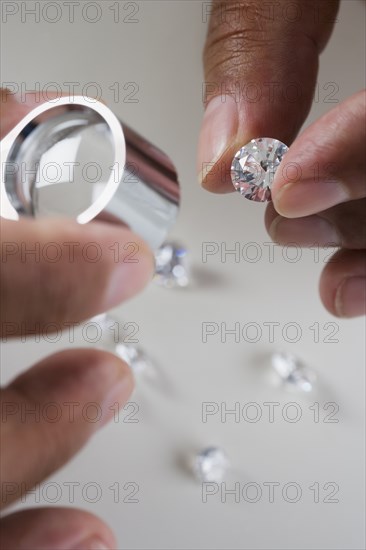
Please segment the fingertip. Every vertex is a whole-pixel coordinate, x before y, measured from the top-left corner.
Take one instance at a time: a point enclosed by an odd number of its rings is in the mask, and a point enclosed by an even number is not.
[[[234,149],[230,149],[230,151],[225,153],[223,157],[211,163],[206,164],[198,177],[198,182],[204,190],[208,191],[215,194],[224,194],[233,193],[235,190],[232,183],[230,173],[232,159],[235,153]]]
[[[239,120],[237,100],[229,94],[221,94],[211,98],[206,107],[199,136],[197,156],[197,165],[198,183],[205,189],[211,192],[220,194],[234,191],[231,181],[230,174],[230,168],[232,159],[235,152],[235,145],[237,137]]]
[[[264,221],[267,232],[272,239],[273,241],[273,234],[272,227],[276,220],[281,217],[276,210],[272,201],[268,203],[266,208],[265,213]]]
[[[65,322],[78,322],[92,317],[110,309],[131,298],[138,293],[151,281],[154,271],[154,256],[146,243],[128,228],[119,225],[94,221],[88,224],[81,225],[68,218],[36,219],[23,218],[17,222],[2,220],[1,227],[2,237],[9,240],[10,244],[15,243],[12,250],[7,250],[7,260],[3,266],[3,288],[8,290],[4,292],[3,309],[7,313],[8,321],[14,321],[18,331],[23,325],[26,330],[33,322],[42,325],[55,321],[61,328]],[[33,292],[29,294],[29,285],[32,285]],[[27,250],[36,250],[31,255]],[[23,268],[26,261],[27,271]]]
[[[95,349],[83,348],[66,350],[46,358],[18,377],[7,387],[2,390],[2,399],[8,409],[2,433],[3,448],[1,466],[7,477],[15,483],[16,490],[5,496],[1,505],[9,504],[30,488],[40,482],[70,459],[88,440],[92,436],[110,420],[118,421],[118,410],[128,401],[134,386],[134,382],[131,370],[128,365],[113,353]],[[25,452],[27,456],[27,461],[22,460]],[[33,411],[30,415],[26,411]]]
[[[345,185],[341,182],[334,179],[330,181],[317,181],[314,179],[299,180],[301,181],[280,184],[273,188],[272,196],[276,210],[283,216],[289,218],[302,217],[309,216],[328,209],[343,202],[351,200]]]
[[[9,388],[19,390],[23,396],[27,395],[33,400],[44,401],[47,397],[54,398],[55,402],[62,402],[65,397],[73,398],[80,403],[94,401],[102,404],[102,410],[108,409],[107,397],[109,393],[113,393],[120,403],[125,403],[133,391],[134,385],[134,377],[128,364],[115,354],[106,350],[90,348],[76,348],[64,350],[47,357],[19,376],[10,384]],[[83,419],[82,413],[79,419]],[[75,412],[79,414],[78,408]]]
[[[351,318],[363,315],[366,313],[366,277],[350,277],[341,282],[338,287],[335,294],[334,307],[335,314],[339,317],[346,318]]]
[[[101,259],[105,263],[104,272],[109,275],[100,303],[99,310],[104,311],[108,310],[131,298],[145,288],[152,279],[155,268],[155,261],[153,252],[144,240],[133,232],[127,227],[119,226],[112,224],[93,221],[93,222],[84,226],[88,232],[90,240],[100,243]]]
[[[340,250],[334,254],[322,272],[319,284],[319,290],[322,301],[327,310],[332,314],[340,318],[352,318],[366,314],[366,260],[364,250]]]
[[[9,550],[27,550],[31,549],[44,550],[111,550],[117,547],[116,539],[110,527],[95,515],[85,511],[72,508],[55,508],[38,508],[16,512],[2,519],[2,548]]]
[[[237,134],[238,124],[238,111],[235,99],[230,95],[218,95],[210,99],[205,110],[198,143],[197,164],[197,172],[199,175],[199,181],[202,182],[205,178],[205,172],[222,158],[224,154]]]
[[[108,283],[101,305],[99,309],[102,311],[108,310],[131,298],[142,291],[149,283],[152,279],[154,271],[153,266],[153,255],[142,252],[135,240],[131,245],[131,249],[135,247],[138,252],[138,258],[136,262],[130,262],[127,260],[120,258],[117,265],[112,269]]]

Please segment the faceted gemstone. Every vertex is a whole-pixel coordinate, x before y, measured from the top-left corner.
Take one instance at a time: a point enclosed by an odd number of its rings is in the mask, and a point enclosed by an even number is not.
[[[224,478],[230,465],[228,459],[223,450],[217,447],[209,447],[204,449],[195,456],[193,467],[195,476],[199,482],[221,482]]]
[[[304,365],[301,360],[289,353],[281,352],[277,352],[272,355],[272,366],[282,381],[287,384],[290,388],[300,390],[305,392],[309,392],[313,390],[316,379],[315,374]]]
[[[113,328],[116,324],[116,320],[111,317],[110,314],[106,312],[95,316],[90,319],[85,323],[92,323],[98,325],[102,333],[102,339],[107,340],[113,333]]]
[[[128,344],[127,344],[121,342],[116,344],[115,349],[115,353],[129,365],[131,369],[135,374],[144,373],[150,376],[154,376],[155,372],[154,366],[151,360],[141,348]]]
[[[174,242],[167,242],[160,247],[155,254],[156,268],[155,275],[155,279],[158,284],[167,288],[182,287],[186,287],[189,283],[190,273],[189,275],[188,253],[186,247]]]
[[[270,138],[259,138],[252,140],[238,151],[233,159],[231,167],[231,177],[234,188],[246,198],[254,201],[263,202],[271,200],[271,187],[275,173],[284,155],[288,150],[287,146],[278,140]]]
[[[135,374],[144,372],[145,375],[151,378],[155,378],[157,373],[155,366],[148,356],[140,347],[125,343],[125,339],[131,335],[124,328],[125,323],[118,321],[108,313],[103,313],[92,318],[85,323],[92,323],[99,326],[101,333],[101,343],[103,348],[117,355],[128,364]]]

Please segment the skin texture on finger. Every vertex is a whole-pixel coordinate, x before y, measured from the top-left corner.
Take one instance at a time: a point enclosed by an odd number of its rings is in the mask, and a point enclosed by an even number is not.
[[[320,281],[320,295],[325,306],[329,312],[338,317],[350,318],[366,314],[366,254],[364,250],[342,250],[337,252],[331,259],[323,271]]]
[[[200,182],[208,190],[221,193],[233,191],[230,175],[231,159],[238,149],[252,139],[259,137],[271,137],[279,139],[289,145],[296,136],[310,109],[318,70],[318,57],[330,36],[338,9],[338,2],[333,0],[296,0],[290,3],[284,0],[273,3],[256,3],[250,0],[224,2],[216,0],[213,4],[204,53],[205,79],[204,86],[204,99],[206,110],[199,141],[197,168]]]
[[[85,443],[91,435],[113,417],[117,406],[121,407],[127,400],[133,390],[133,379],[129,367],[115,355],[101,351],[84,349],[64,351],[45,359],[17,378],[7,387],[1,391],[1,404],[2,408],[1,431],[2,452],[1,461],[1,507],[6,506],[68,461]]]
[[[1,220],[1,281],[0,295],[1,329],[2,335],[8,337],[26,334],[30,331],[40,331],[51,323],[55,323],[55,330],[62,330],[70,323],[77,323],[109,309],[139,292],[152,279],[154,267],[153,255],[145,243],[128,229],[111,224],[96,222],[80,225],[70,219],[39,219],[23,218],[19,221]]]
[[[273,241],[283,245],[294,244],[301,247],[326,246],[335,246],[350,249],[366,249],[366,199],[361,199],[340,204],[318,214],[294,219],[286,218],[278,214],[274,207],[273,203],[269,203],[266,210],[265,221],[267,230]]]
[[[84,511],[67,508],[40,508],[18,512],[5,517],[0,522],[1,527],[0,548],[5,550],[103,550],[116,548],[116,541],[109,527],[97,517]]]
[[[350,97],[307,128],[293,143],[276,173],[272,188],[272,196],[275,208],[283,216],[293,218],[312,215],[344,202],[366,197],[366,156],[365,152],[366,132],[366,91],[361,91]]]

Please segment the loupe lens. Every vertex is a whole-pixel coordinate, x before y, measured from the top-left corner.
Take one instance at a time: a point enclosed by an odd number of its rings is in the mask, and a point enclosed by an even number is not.
[[[15,198],[19,212],[36,216],[49,216],[62,215],[76,218],[98,200],[112,175],[115,151],[110,129],[105,120],[93,110],[75,111],[59,113],[60,107],[55,107],[28,124],[18,136],[9,154],[9,168],[5,174],[5,187]]]
[[[79,223],[86,223],[94,219],[107,222],[127,225],[146,240],[153,249],[159,247],[174,223],[179,209],[180,192],[175,169],[167,156],[149,142],[121,123],[105,105],[96,102],[93,106],[83,98],[63,98],[56,104],[49,103],[39,107],[31,113],[10,133],[1,142],[3,161],[1,189],[2,204],[1,215],[9,219],[19,219],[19,214],[37,217],[50,216],[60,216],[76,218]]]
[[[113,166],[114,150],[110,131],[105,122],[92,120],[96,117],[85,117],[86,125],[73,125],[65,136],[63,129],[64,119],[53,127],[53,133],[55,137],[59,134],[59,141],[52,144],[40,156],[36,180],[30,185],[34,216],[47,215],[64,215],[76,217],[84,211],[99,198],[106,186],[111,175],[111,167]],[[53,159],[58,159],[56,163]]]

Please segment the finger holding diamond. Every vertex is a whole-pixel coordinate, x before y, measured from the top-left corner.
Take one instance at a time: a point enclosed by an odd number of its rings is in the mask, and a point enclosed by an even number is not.
[[[319,54],[326,44],[333,28],[339,4],[337,0],[295,0],[290,3],[286,0],[278,0],[272,3],[249,0],[214,0],[210,6],[211,15],[204,54],[205,76],[203,92],[206,109],[199,140],[197,168],[200,182],[206,189],[220,194],[233,191],[230,175],[231,161],[238,150],[252,139],[260,137],[272,137],[290,145],[301,127],[310,109],[317,77]]]
[[[284,217],[295,218],[316,214],[341,203],[366,197],[366,157],[365,153],[366,131],[366,91],[361,91],[350,97],[307,128],[294,142],[287,153],[284,161],[274,177],[272,188],[272,196],[276,210]]]
[[[338,317],[345,318],[350,318],[366,314],[366,255],[364,250],[340,250],[335,253],[324,269],[321,276],[319,288],[323,303],[330,313]]]
[[[366,249],[366,227],[365,223],[366,211],[366,199],[346,202],[314,215],[291,219],[279,215],[275,209],[273,203],[269,203],[266,211],[265,222],[267,230],[273,241],[283,246],[294,245],[304,247],[312,247],[317,246],[324,247],[335,246],[350,249]]]

